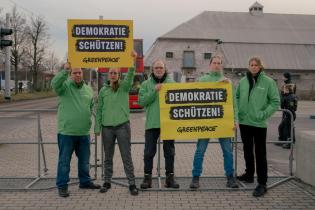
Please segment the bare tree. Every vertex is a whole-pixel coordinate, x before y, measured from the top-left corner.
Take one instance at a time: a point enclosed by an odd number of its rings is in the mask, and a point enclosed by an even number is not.
[[[54,73],[56,69],[60,66],[60,62],[59,59],[58,59],[53,51],[51,51],[48,55],[46,59],[45,58],[45,63],[44,65],[46,70],[50,71],[50,73]]]
[[[42,64],[43,60],[45,56],[45,50],[47,47],[49,39],[48,31],[48,27],[43,17],[31,17],[30,25],[27,31],[28,39],[29,40],[31,45],[28,50],[28,55],[30,56],[30,60],[33,84],[33,89],[37,91],[41,90],[40,89],[39,76],[40,67]]]
[[[26,53],[26,41],[27,36],[25,28],[26,28],[26,20],[23,15],[20,14],[17,10],[16,6],[15,5],[12,9],[11,20],[11,25],[13,32],[13,43],[11,51],[12,53],[11,59],[11,63],[14,67],[15,88],[15,94],[19,93],[18,92],[18,75],[17,77],[18,72],[18,68],[22,58]]]

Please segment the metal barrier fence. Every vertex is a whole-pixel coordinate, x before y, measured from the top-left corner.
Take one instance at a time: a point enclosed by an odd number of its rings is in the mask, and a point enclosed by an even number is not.
[[[49,179],[56,179],[54,178],[49,178],[45,177],[48,170],[46,162],[46,158],[44,144],[57,144],[57,142],[43,142],[41,123],[41,113],[56,113],[57,110],[53,109],[32,109],[18,110],[14,109],[8,110],[9,109],[1,110],[0,108],[0,112],[31,113],[37,116],[37,141],[31,142],[7,142],[1,141],[1,144],[32,144],[37,145],[37,175],[34,177],[0,177],[0,180],[11,179],[30,179],[30,181],[24,188],[9,188],[0,186],[0,190],[39,190],[55,188],[55,187],[38,188],[34,189],[31,188],[34,184],[42,180]],[[274,187],[293,178],[293,145],[294,125],[293,114],[288,110],[283,109],[279,111],[288,113],[291,117],[291,131],[290,140],[281,142],[277,141],[268,141],[265,143],[271,143],[290,144],[289,167],[289,176],[274,176],[269,178],[274,178],[277,180],[268,186],[268,188]],[[172,189],[166,188],[162,188],[162,180],[166,178],[161,175],[161,141],[158,139],[157,156],[157,176],[152,178],[157,181],[157,188],[146,189],[145,191],[172,191],[191,190],[188,188]],[[94,179],[97,179],[97,168],[101,167],[101,177],[104,178],[104,156],[103,143],[101,140],[101,164],[98,164],[98,151],[97,136],[95,136],[95,141],[90,144],[94,146],[94,164],[90,164],[90,168],[94,168]],[[237,177],[237,168],[238,164],[237,160],[238,152],[237,145],[242,142],[237,140],[237,135],[232,141],[234,156],[234,172]],[[123,186],[128,186],[128,184],[122,180],[126,180],[126,178],[124,177],[114,177],[112,181],[114,183]],[[253,189],[254,186],[249,187],[240,181],[240,187],[232,190],[246,190]],[[203,188],[198,190],[231,190],[230,188],[222,187],[213,187],[209,188]],[[203,176],[202,179],[221,179],[225,181],[225,176]],[[175,141],[175,144],[196,144],[196,141],[185,141],[181,142]],[[177,179],[187,179],[191,180],[191,177],[177,176]],[[131,144],[144,144],[144,142],[131,142]],[[209,144],[217,144],[219,141],[210,141]],[[41,157],[44,165],[43,170],[41,167]],[[142,179],[142,177],[136,177],[136,179]],[[69,184],[78,183],[76,182],[70,182]]]
[[[9,142],[1,141],[0,144],[16,144],[37,145],[37,175],[34,177],[0,177],[0,181],[2,179],[6,180],[13,179],[22,179],[31,180],[22,188],[6,188],[0,187],[1,190],[32,190],[31,187],[38,182],[44,179],[56,179],[54,178],[47,178],[45,177],[48,170],[46,160],[45,150],[44,145],[47,144],[47,145],[52,144],[57,144],[57,142],[43,142],[41,123],[41,113],[55,113],[58,111],[55,109],[25,109],[21,110],[13,109],[9,109],[1,110],[0,108],[0,113],[30,113],[36,115],[37,123],[37,141],[31,142]],[[90,168],[94,168],[94,179],[97,179],[97,141],[91,143],[91,145],[94,145],[95,152],[94,157],[94,164],[90,164]],[[78,182],[70,182],[71,185]],[[55,187],[44,188],[46,189],[55,188]],[[43,170],[41,165],[43,160]],[[38,188],[34,190],[41,190],[41,188]],[[69,179],[77,179],[72,177]]]

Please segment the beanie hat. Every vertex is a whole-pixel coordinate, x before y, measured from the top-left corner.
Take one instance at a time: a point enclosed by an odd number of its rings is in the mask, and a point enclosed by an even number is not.
[[[291,74],[289,72],[285,72],[283,75],[286,79],[290,80],[291,78]]]

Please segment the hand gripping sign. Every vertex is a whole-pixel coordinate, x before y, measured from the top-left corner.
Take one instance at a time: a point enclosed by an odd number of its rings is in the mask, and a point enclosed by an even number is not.
[[[75,20],[68,20],[68,59],[73,67],[92,68],[101,67],[133,67],[133,61],[130,54],[133,49],[133,21],[129,20]]]
[[[182,140],[187,139],[210,138],[234,137],[234,118],[233,105],[232,86],[230,83],[216,82],[188,83],[163,84],[159,97],[160,102],[161,136],[161,140],[174,139],[178,139]]]

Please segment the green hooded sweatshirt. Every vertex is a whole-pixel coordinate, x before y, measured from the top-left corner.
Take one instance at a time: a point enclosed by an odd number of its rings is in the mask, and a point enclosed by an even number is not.
[[[239,123],[245,125],[257,127],[266,128],[267,126],[267,119],[272,116],[273,113],[278,110],[280,102],[279,92],[276,84],[274,80],[270,77],[266,76],[264,72],[260,72],[256,83],[254,83],[251,91],[249,95],[249,91],[250,85],[247,76],[244,77],[240,80],[237,88],[236,97],[239,109]]]
[[[145,108],[146,114],[146,118],[145,129],[147,130],[153,128],[160,128],[160,114],[159,99],[159,95],[157,91],[155,89],[155,85],[157,84],[153,78],[152,79],[152,75],[149,79],[142,83],[141,88],[140,86],[138,101],[139,105],[146,107]],[[173,83],[176,81],[172,80],[169,76],[167,76],[163,83]]]
[[[93,92],[91,88],[82,81],[78,86],[72,79],[68,79],[68,72],[62,69],[52,80],[51,85],[56,94],[59,96],[58,111],[57,117],[58,123],[58,133],[65,135],[81,136],[88,135],[91,127],[91,118],[93,106]]]
[[[225,79],[229,79],[224,76],[223,71],[218,71],[220,72],[215,71],[211,71],[209,72],[203,76],[197,79],[199,80],[196,81],[201,82],[216,82],[221,81]],[[236,98],[234,88],[232,83],[233,102],[234,120],[236,124],[238,121],[238,108],[236,100]]]
[[[124,123],[129,121],[129,112],[130,114],[129,105],[129,91],[132,86],[134,75],[134,68],[129,68],[127,75],[124,80],[119,82],[119,88],[115,92],[108,83],[105,83],[99,92],[95,128],[94,133],[100,133],[101,129],[101,126],[116,126]]]

